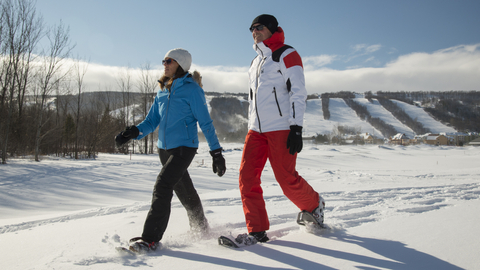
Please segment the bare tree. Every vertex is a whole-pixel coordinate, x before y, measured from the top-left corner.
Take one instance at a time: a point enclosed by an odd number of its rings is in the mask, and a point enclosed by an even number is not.
[[[84,77],[88,69],[88,63],[90,62],[86,62],[86,64],[82,64],[79,58],[75,61],[74,74],[74,81],[75,81],[78,92],[77,107],[76,117],[75,124],[76,122],[75,139],[75,159],[78,159],[79,145],[79,131],[78,129],[80,124],[81,102],[81,98],[83,86],[83,83]]]
[[[142,100],[141,104],[142,108],[142,113],[144,118],[146,117],[154,99],[155,90],[158,84],[157,81],[159,77],[156,73],[159,71],[152,70],[150,63],[147,62],[141,66],[140,73],[140,78],[138,82],[138,88],[142,94]],[[149,153],[153,153],[154,137],[154,133],[151,133],[144,141],[144,152],[145,154]],[[149,152],[148,142],[150,139],[150,150]]]
[[[102,131],[101,115],[104,113],[104,105],[102,93],[98,93],[85,98],[91,99],[87,101],[88,109],[83,112],[83,126],[88,128],[84,128],[82,131],[83,146],[86,152],[86,157],[91,158],[95,158],[95,154],[97,150],[101,135]]]
[[[116,82],[122,94],[122,105],[120,112],[123,123],[122,128],[125,128],[126,126],[130,126],[130,122],[131,123],[135,124],[135,120],[134,118],[135,114],[132,113],[133,110],[131,106],[134,104],[134,95],[132,92],[132,77],[130,69],[131,68],[125,67],[117,75]],[[121,148],[120,152],[128,152],[128,143]],[[135,144],[136,143],[132,142],[133,147],[133,151],[135,151]]]
[[[130,117],[131,109],[130,107],[133,101],[132,88],[132,84],[131,80],[132,78],[130,70],[127,66],[126,68],[122,69],[117,76],[116,81],[119,88],[122,94],[122,99],[123,105],[122,110],[124,117],[124,125],[129,127],[130,123]]]
[[[39,161],[40,144],[43,137],[47,135],[52,130],[42,133],[42,125],[46,122],[43,118],[46,107],[46,102],[49,95],[57,88],[59,83],[65,78],[70,71],[71,70],[65,67],[65,61],[74,47],[70,45],[69,36],[69,28],[64,26],[61,21],[59,25],[52,27],[47,31],[46,36],[49,42],[49,47],[47,52],[43,53],[42,58],[42,62],[38,69],[37,75],[38,81],[38,93],[36,101],[38,113],[36,121],[35,152],[35,161]]]
[[[0,142],[2,157],[2,163],[6,163],[8,140],[14,113],[14,109],[18,118],[21,120],[25,94],[27,90],[33,58],[33,53],[35,48],[42,36],[43,24],[42,18],[35,13],[34,1],[24,0],[5,0],[0,3],[0,41],[1,63],[0,85],[1,89],[0,99],[0,113],[5,116],[0,122]],[[19,119],[17,123],[21,122]]]
[[[71,91],[69,79],[66,78],[57,88],[55,94],[55,107],[56,111],[55,118],[55,125],[57,128],[62,130],[62,132],[56,132],[55,149],[56,149],[55,154],[65,156],[69,151],[68,145],[73,139],[73,132],[71,132],[74,122],[72,117],[68,110],[71,100],[70,89]]]

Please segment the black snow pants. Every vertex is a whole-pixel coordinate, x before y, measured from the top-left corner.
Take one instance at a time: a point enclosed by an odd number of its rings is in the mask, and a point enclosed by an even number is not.
[[[180,201],[187,211],[191,229],[196,230],[206,230],[208,226],[200,199],[187,170],[196,153],[197,148],[181,147],[172,149],[168,150],[159,149],[159,156],[163,167],[157,178],[153,192],[151,207],[149,211],[145,222],[142,236],[146,241],[153,242],[157,242],[161,240],[166,229],[169,220],[171,209],[171,202],[174,190]]]

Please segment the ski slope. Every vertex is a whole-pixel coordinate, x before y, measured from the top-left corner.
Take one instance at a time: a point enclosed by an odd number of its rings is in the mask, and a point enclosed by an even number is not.
[[[372,102],[371,102],[364,98],[356,98],[355,101],[362,105],[366,107],[371,116],[375,118],[379,118],[385,122],[391,125],[396,129],[398,133],[402,133],[406,135],[410,138],[414,138],[414,131],[410,128],[399,121],[391,112],[387,110],[379,103],[377,99],[372,99]]]
[[[360,131],[360,133],[369,133],[381,138],[385,136],[381,132],[376,129],[366,121],[362,120],[357,116],[356,112],[349,107],[342,98],[331,98],[329,102],[329,109],[331,116],[329,120],[325,120],[323,115],[321,99],[316,99],[308,100],[304,121],[304,137],[311,137],[320,134],[331,134],[339,126],[347,126]],[[379,118],[386,123],[391,125],[396,129],[398,133],[405,133],[410,139],[419,134],[415,134],[413,130],[399,121],[375,99],[371,102],[364,98],[355,98],[354,101],[366,107],[372,118]],[[412,118],[423,124],[423,126],[430,129],[432,133],[452,133],[456,132],[454,128],[447,126],[436,120],[423,110],[422,108],[399,101],[392,100]]]
[[[431,130],[432,133],[454,133],[457,131],[453,128],[445,125],[440,122],[435,120],[426,112],[422,108],[399,101],[395,100],[391,100],[395,103],[401,108],[413,119],[417,119],[421,123],[427,128]]]

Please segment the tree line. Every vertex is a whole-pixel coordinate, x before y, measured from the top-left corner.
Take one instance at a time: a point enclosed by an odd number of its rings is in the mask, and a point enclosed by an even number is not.
[[[75,46],[70,38],[69,28],[60,21],[57,25],[46,25],[41,15],[36,12],[34,0],[1,0],[0,5],[0,116],[0,149],[1,163],[5,164],[9,156],[34,155],[35,160],[39,162],[41,154],[53,154],[75,158],[94,157],[96,152],[115,152],[113,139],[115,135],[129,125],[136,124],[147,114],[156,91],[160,71],[152,70],[149,63],[144,64],[138,71],[139,79],[134,80],[130,69],[125,68],[116,75],[119,93],[113,94],[99,84],[97,91],[105,90],[103,94],[90,95],[85,90],[84,77],[88,70],[88,62],[72,55],[72,51]],[[154,152],[155,134],[151,134],[148,138],[120,151]]]

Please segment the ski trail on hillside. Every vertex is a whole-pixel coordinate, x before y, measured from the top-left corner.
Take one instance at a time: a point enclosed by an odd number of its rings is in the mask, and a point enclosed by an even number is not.
[[[424,127],[429,129],[433,133],[455,133],[456,131],[455,129],[444,124],[436,120],[430,115],[422,108],[412,105],[396,100],[392,99],[391,101],[398,105],[402,109],[404,110],[406,114],[410,116],[412,119],[416,120],[421,123]]]
[[[383,136],[381,132],[377,130],[366,121],[362,121],[352,109],[340,98],[330,98],[329,105],[330,119],[326,120],[324,118],[321,99],[313,99],[307,100],[303,127],[304,137],[311,137],[320,134],[329,134],[333,132],[337,126],[345,126],[360,129],[360,133],[372,133],[378,136]],[[398,105],[402,109],[413,119],[421,123],[424,127],[429,129],[433,133],[455,133],[455,129],[436,120],[422,108],[416,106],[392,99],[391,101]],[[396,129],[398,133],[403,133],[412,138],[416,135],[412,129],[401,122],[380,104],[377,99],[372,99],[373,103],[364,98],[355,98],[354,100],[367,108],[372,118],[379,118],[386,123],[391,125]]]
[[[353,110],[347,105],[343,99],[339,98],[331,98],[329,101],[330,120],[325,120],[323,116],[322,105],[321,100],[308,100],[305,114],[304,127],[304,137],[310,137],[319,134],[330,134],[339,126],[343,126],[351,128],[354,128],[361,133],[367,133],[381,134],[381,132],[373,127],[370,123],[359,118],[354,110]]]
[[[372,99],[372,102],[371,102],[364,98],[355,98],[354,100],[360,104],[366,107],[372,118],[379,118],[388,124],[392,125],[398,133],[402,133],[406,134],[410,138],[414,138],[414,131],[410,128],[405,125],[396,118],[391,112],[387,110],[379,103],[377,99]]]

